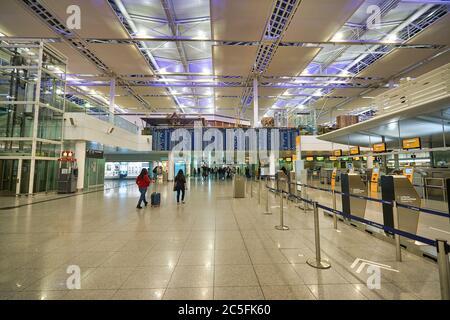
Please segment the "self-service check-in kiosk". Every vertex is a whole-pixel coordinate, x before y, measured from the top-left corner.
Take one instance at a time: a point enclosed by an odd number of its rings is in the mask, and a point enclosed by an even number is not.
[[[78,170],[76,160],[72,151],[62,151],[62,157],[58,159],[59,165],[59,169],[57,179],[57,187],[58,193],[73,193],[77,191],[77,186]]]
[[[289,183],[288,176],[281,170],[277,172],[276,182],[277,184],[277,190],[281,190],[285,192],[288,192],[289,190]]]
[[[419,207],[421,204],[421,200],[419,195],[410,181],[407,176],[400,175],[381,176],[382,198],[383,200],[391,202],[395,200],[398,203]],[[399,229],[413,234],[417,234],[418,225],[420,212],[408,208],[398,207],[398,223]],[[393,213],[393,209],[392,205],[383,203],[383,221],[384,225],[393,228],[394,226]]]
[[[245,178],[244,176],[236,175],[234,175],[233,182],[233,197],[236,198],[245,198],[245,182],[246,184]]]
[[[344,214],[351,214],[351,215],[363,218],[365,217],[366,204],[367,200],[359,198],[349,196],[349,194],[367,197],[367,188],[360,175],[356,173],[349,173],[347,174],[341,174],[341,178],[342,202],[342,209]]]
[[[296,172],[292,171],[291,170],[289,177],[289,193],[292,194],[297,194],[296,189],[297,191],[296,178]]]

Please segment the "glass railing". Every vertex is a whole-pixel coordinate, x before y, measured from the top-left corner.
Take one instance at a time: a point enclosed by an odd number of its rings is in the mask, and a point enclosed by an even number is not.
[[[84,113],[88,115],[92,116],[100,120],[111,123],[118,127],[127,131],[134,134],[139,134],[139,127],[136,125],[122,118],[121,116],[112,114],[106,108],[100,107],[95,107],[91,105],[87,107],[80,106],[71,102],[66,102],[66,112],[77,112]]]

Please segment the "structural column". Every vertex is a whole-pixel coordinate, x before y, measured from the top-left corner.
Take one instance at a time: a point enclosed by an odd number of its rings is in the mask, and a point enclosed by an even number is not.
[[[367,159],[367,169],[372,169],[373,167],[373,160],[374,160],[373,156],[368,156]]]
[[[35,176],[36,160],[37,138],[39,115],[41,87],[41,83],[43,60],[43,52],[44,46],[43,42],[40,42],[38,58],[38,67],[36,85],[34,107],[33,129],[32,134],[32,145],[30,167],[30,174],[29,179],[28,194],[31,195],[34,193],[34,184]]]
[[[77,189],[78,191],[82,191],[84,187],[85,168],[86,158],[86,141],[77,141],[75,144],[75,157],[77,160],[78,173],[77,184]]]
[[[258,89],[258,80],[256,76],[255,76],[253,80],[253,100],[254,104],[253,106],[254,116],[253,123],[253,127],[259,127],[259,107],[258,103],[259,98]]]

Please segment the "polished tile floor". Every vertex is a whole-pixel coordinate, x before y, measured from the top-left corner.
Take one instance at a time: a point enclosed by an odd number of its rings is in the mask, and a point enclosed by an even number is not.
[[[162,205],[158,208],[135,209],[138,192],[133,185],[7,210],[0,211],[0,299],[362,299],[440,299],[437,267],[434,263],[404,252],[402,262],[395,262],[394,246],[341,223],[338,232],[332,228],[332,219],[320,214],[322,254],[333,266],[327,270],[317,270],[306,264],[306,260],[315,256],[312,213],[299,210],[293,203],[285,204],[285,223],[291,228],[288,232],[273,229],[279,222],[279,199],[270,195],[271,215],[264,215],[265,193],[259,206],[256,194],[243,199],[232,199],[232,182],[191,180],[185,204],[177,206],[171,184],[157,186],[162,195]],[[396,271],[382,269],[380,289],[370,289],[366,284],[369,275],[364,268],[361,272],[350,267],[357,257],[390,266]],[[79,266],[81,289],[67,290],[68,266]]]

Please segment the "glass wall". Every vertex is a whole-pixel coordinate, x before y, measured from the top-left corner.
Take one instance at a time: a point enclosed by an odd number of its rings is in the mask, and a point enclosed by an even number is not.
[[[65,98],[66,59],[38,40],[21,41],[16,43],[12,40],[0,41],[0,160],[12,159],[17,166],[16,172],[21,172],[19,186],[15,185],[16,193],[27,193],[46,192],[56,190],[56,178],[58,167],[58,159],[61,152]],[[0,189],[7,189],[3,184]]]

